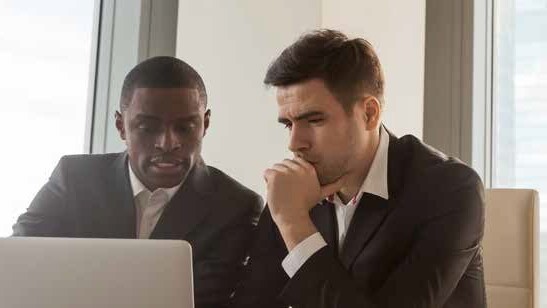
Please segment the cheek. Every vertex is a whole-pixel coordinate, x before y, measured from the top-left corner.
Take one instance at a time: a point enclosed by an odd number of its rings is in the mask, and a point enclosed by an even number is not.
[[[322,156],[326,159],[334,161],[345,160],[347,156],[354,152],[354,138],[346,126],[338,125],[334,125],[330,127],[324,127],[316,134],[316,153]]]
[[[196,133],[191,135],[178,138],[181,145],[183,151],[189,153],[187,154],[191,154],[197,150],[200,149],[203,137],[200,133]]]
[[[136,133],[132,133],[127,136],[126,140],[126,144],[128,151],[137,154],[145,153],[154,148],[154,138],[149,136],[144,136],[141,134]]]
[[[202,144],[203,138],[200,136],[198,136],[191,144],[191,151],[193,152],[197,152],[201,151]]]
[[[336,125],[332,125],[328,126],[323,126],[317,129],[315,133],[315,139],[317,144],[324,148],[324,147],[341,148],[347,141],[347,136],[344,131],[340,126]]]

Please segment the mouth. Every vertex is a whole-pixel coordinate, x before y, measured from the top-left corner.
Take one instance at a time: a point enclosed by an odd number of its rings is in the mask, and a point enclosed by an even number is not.
[[[311,158],[313,157],[308,157],[304,155],[300,154],[294,153],[294,158],[298,157],[301,158],[310,164],[315,166],[316,164],[317,166],[318,162],[317,158],[313,159]]]
[[[172,174],[177,174],[181,172],[183,168],[183,164],[181,160],[173,159],[156,158],[151,160],[150,165],[151,169],[156,173],[165,174],[165,175]]]

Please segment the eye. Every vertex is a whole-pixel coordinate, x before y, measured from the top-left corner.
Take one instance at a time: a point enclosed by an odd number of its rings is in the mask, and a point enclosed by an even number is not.
[[[196,126],[196,124],[194,123],[185,123],[187,124],[183,124],[176,126],[176,130],[181,133],[189,133],[195,130]]]
[[[136,128],[140,131],[147,133],[153,133],[158,132],[160,126],[149,123],[143,122],[144,123],[139,123]]]
[[[292,123],[290,122],[286,122],[288,123],[284,123],[284,127],[285,129],[289,129],[289,131],[292,127]]]
[[[324,119],[322,118],[311,118],[313,119],[308,119],[308,123],[311,124],[320,124],[324,122]]]

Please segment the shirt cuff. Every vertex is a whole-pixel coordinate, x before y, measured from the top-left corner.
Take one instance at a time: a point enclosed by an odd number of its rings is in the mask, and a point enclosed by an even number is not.
[[[300,268],[310,257],[327,244],[319,232],[316,232],[307,238],[292,249],[282,262],[282,266],[285,271],[290,278],[292,278]]]

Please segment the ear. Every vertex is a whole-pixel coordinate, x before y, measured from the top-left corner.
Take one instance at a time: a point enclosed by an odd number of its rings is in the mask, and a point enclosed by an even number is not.
[[[367,130],[373,129],[377,129],[379,127],[381,115],[381,103],[376,97],[372,96],[365,97],[363,102],[364,112],[364,118],[366,125]]]
[[[209,128],[210,122],[211,110],[209,109],[205,112],[204,117],[204,129],[203,136],[207,135],[206,134],[207,129]]]
[[[125,141],[126,139],[126,134],[124,125],[123,121],[123,117],[122,114],[118,111],[116,111],[115,114],[115,125],[117,129],[121,139]]]

